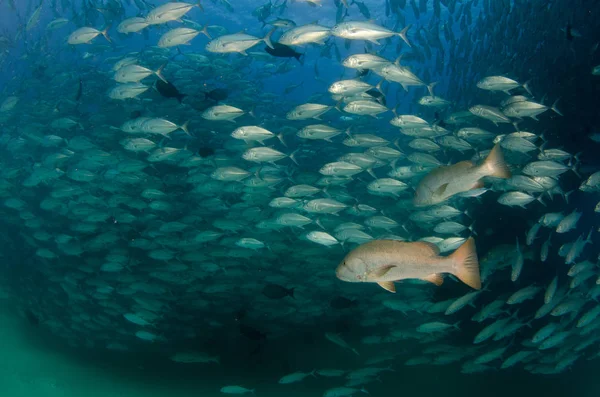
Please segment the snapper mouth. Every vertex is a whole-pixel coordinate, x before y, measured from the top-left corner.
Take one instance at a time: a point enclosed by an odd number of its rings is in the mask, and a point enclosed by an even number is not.
[[[342,265],[340,265],[336,270],[336,277],[342,281],[351,282],[349,281],[354,281],[351,276],[350,272]]]

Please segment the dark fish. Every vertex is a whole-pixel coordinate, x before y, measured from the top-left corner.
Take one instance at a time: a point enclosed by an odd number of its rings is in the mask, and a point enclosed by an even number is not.
[[[225,0],[221,2],[222,6],[223,4],[227,10],[232,13],[235,12],[235,11],[232,5],[226,0]]]
[[[303,63],[302,59],[303,54],[296,51],[292,48],[288,46],[279,43],[273,42],[274,48],[265,47],[265,51],[271,55],[275,57],[290,58],[294,58],[298,60],[302,65]]]
[[[198,149],[198,155],[203,158],[205,158],[211,156],[215,154],[215,150],[209,147],[202,147]]]
[[[45,65],[39,65],[33,70],[32,75],[38,79],[41,79],[45,77],[45,72],[47,68]]]
[[[270,0],[269,3],[267,3],[257,8],[252,12],[252,16],[256,17],[259,21],[265,23],[266,19],[270,17],[272,12],[272,4]]]
[[[297,88],[298,88],[303,85],[304,82],[303,81],[300,83],[295,85],[291,85],[285,88],[284,91],[285,94],[288,94]]]
[[[243,308],[241,309],[239,309],[235,314],[234,318],[237,323],[245,318],[247,313],[247,309]]]
[[[240,324],[239,326],[239,330],[241,334],[249,339],[257,341],[265,340],[267,335],[258,330],[250,326],[244,324]]]
[[[333,298],[330,302],[330,306],[335,309],[339,309],[339,310],[357,307],[358,305],[358,301],[356,300],[351,300],[347,298],[340,296]]]
[[[446,123],[440,115],[439,112],[436,111],[434,115],[434,125],[438,125],[440,127],[444,128],[448,125]]]
[[[40,323],[38,316],[30,310],[28,309],[25,310],[25,315],[30,325],[34,326],[34,327],[39,325],[39,321]]]
[[[386,99],[384,95],[378,90],[374,88],[367,90],[366,93],[374,98],[380,103],[385,106],[386,106]]]
[[[288,289],[279,285],[275,284],[267,284],[262,291],[263,295],[271,299],[281,299],[287,296],[294,298],[294,288]]]
[[[177,89],[172,83],[163,81],[157,78],[156,83],[156,89],[163,97],[168,98],[175,98],[181,103],[183,99],[186,95],[180,93]]]
[[[280,5],[275,8],[279,9],[277,11],[279,15],[282,15],[287,8],[287,0],[284,0],[281,5]]]
[[[135,119],[141,117],[142,113],[142,111],[140,110],[135,110],[130,113],[130,119]]]
[[[204,92],[205,98],[208,98],[218,102],[227,99],[228,95],[228,90],[222,88],[218,88],[212,90],[208,92]]]
[[[83,80],[79,79],[79,85],[75,100],[77,102],[81,99],[83,88],[82,81]]]
[[[353,1],[352,4],[356,4],[358,6],[359,10],[363,16],[367,19],[370,19],[371,17],[370,11],[364,3],[364,2]]]
[[[571,24],[567,24],[565,31],[567,40],[570,41],[572,41],[574,37],[572,33],[572,28]]]

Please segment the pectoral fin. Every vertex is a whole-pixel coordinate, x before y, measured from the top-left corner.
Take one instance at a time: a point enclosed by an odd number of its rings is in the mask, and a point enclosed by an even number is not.
[[[395,293],[396,291],[395,287],[394,282],[389,281],[387,282],[378,282],[377,284],[381,287],[390,292]]]
[[[435,190],[433,194],[433,197],[443,197],[444,193],[446,190],[448,186],[448,183],[442,185]]]
[[[373,270],[366,274],[366,279],[369,280],[376,280],[384,276],[394,267],[396,266],[393,265],[385,265],[383,266]]]
[[[424,280],[432,283],[438,286],[440,286],[442,285],[444,280],[443,279],[442,275],[437,273],[435,273],[428,276],[422,278],[422,280]]]

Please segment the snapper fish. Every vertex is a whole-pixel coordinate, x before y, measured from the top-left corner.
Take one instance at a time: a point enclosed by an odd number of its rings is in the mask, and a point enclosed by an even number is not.
[[[420,279],[439,285],[443,283],[442,273],[450,273],[454,275],[464,283],[475,289],[481,289],[481,283],[478,261],[474,239],[470,238],[453,253],[445,257],[441,257],[439,248],[435,244],[424,242],[404,242],[393,240],[373,240],[359,246],[349,253],[342,261],[336,270],[336,275],[339,280],[350,282],[367,282],[376,283],[383,288],[391,292],[397,291],[393,282],[408,279]]]
[[[482,178],[488,176],[506,179],[510,178],[511,174],[504,159],[500,146],[496,145],[491,151],[488,156],[481,165],[476,166],[470,161],[462,161],[450,166],[442,166],[435,169],[422,179],[416,189],[413,202],[415,206],[425,206],[437,204],[443,202],[456,194],[479,188],[483,186]]]

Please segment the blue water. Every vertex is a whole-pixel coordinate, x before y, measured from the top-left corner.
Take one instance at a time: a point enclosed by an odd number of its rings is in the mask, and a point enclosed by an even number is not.
[[[464,395],[594,395],[600,323],[596,310],[600,279],[597,264],[598,144],[598,94],[600,90],[599,5],[595,2],[388,0],[345,3],[323,0],[319,6],[306,1],[246,2],[203,1],[178,20],[147,27],[138,33],[122,34],[116,29],[125,18],[144,17],[164,1],[44,1],[37,20],[38,1],[4,1],[0,2],[0,237],[0,297],[6,360],[0,384],[8,395],[174,395],[220,394],[222,386],[241,385],[259,395],[287,393],[333,396],[336,387],[348,387],[340,395],[430,395],[455,392]],[[370,240],[429,241],[448,256],[470,237],[474,239],[483,289],[476,293],[449,268],[440,287],[408,277],[397,278],[395,295],[373,283],[346,283],[336,277],[336,267],[356,248]],[[263,39],[276,18],[290,19],[298,26],[314,23],[330,28],[341,22],[368,21],[397,33],[407,26],[410,48],[397,34],[374,42],[330,36],[325,43],[293,46],[303,59],[269,56],[262,41],[242,53],[214,54],[205,49],[209,39],[200,33],[187,45],[158,49],[159,38],[172,28],[206,28],[213,39],[241,32]],[[438,207],[416,207],[412,199],[423,178],[436,168],[466,161],[480,165],[497,143],[513,176],[527,176],[540,187],[529,191],[486,176],[473,188],[486,187],[478,198],[451,197],[442,203],[458,210],[456,215],[424,219],[425,212]],[[360,98],[385,107],[375,116],[355,114],[343,108],[355,99],[333,97],[327,90],[333,82],[354,78],[382,88]],[[140,80],[148,89],[134,99],[119,100],[109,97],[116,86],[114,65],[128,56],[150,71]],[[420,82],[407,88],[376,70],[356,70],[341,65],[348,56],[370,53],[409,69]],[[414,138],[430,139],[389,123],[399,115],[416,115],[441,133],[427,142],[443,147],[430,152],[437,164],[419,163]],[[512,117],[498,124],[468,112],[475,105],[493,106],[501,115],[507,111],[507,98],[547,107],[535,117]],[[373,163],[347,179],[328,179],[321,167],[351,153],[364,153]],[[163,136],[147,131],[129,135],[121,126],[144,117],[169,120],[175,126]],[[407,185],[395,194],[375,194],[367,187],[403,167],[413,167],[414,177],[393,177]],[[466,140],[466,151],[445,145],[442,136],[459,136],[466,126],[491,131],[493,138]],[[286,114],[306,102],[331,107],[320,119],[291,120]],[[296,135],[301,128],[320,123],[340,130],[331,140],[307,140]],[[259,126],[279,136],[256,142],[233,139],[231,133],[242,126]],[[366,133],[387,141],[373,146],[393,149],[391,157],[376,157],[368,145],[352,146],[345,140]],[[315,190],[288,208],[275,208],[270,200],[288,196],[293,185],[311,185]],[[110,43],[100,33],[87,44],[68,45],[68,37],[83,26],[107,31]],[[525,166],[544,158],[565,170],[536,180]],[[244,114],[234,121],[210,120],[205,112],[221,105],[235,106]],[[517,82],[507,91],[478,89],[478,82],[488,76],[504,76]],[[264,147],[279,151],[281,160],[252,162],[244,159],[244,152]],[[155,71],[161,68],[163,77],[185,96],[180,102],[157,89]],[[504,139],[519,130],[535,148],[517,151]],[[449,104],[432,108],[418,104],[432,82],[432,93]],[[315,199],[334,200],[341,210],[314,212],[308,203]],[[502,205],[502,196],[518,190],[530,199],[522,205]],[[553,344],[532,341],[547,324],[556,324]],[[277,223],[284,212],[306,216],[303,227]],[[237,180],[223,180],[213,174],[227,166],[245,174]],[[450,220],[465,227],[450,235],[433,229]],[[281,377],[301,370],[308,376],[292,384],[278,384]],[[177,353],[192,354],[195,361],[218,357],[220,364],[175,360]],[[359,229],[368,236],[363,240],[346,239],[341,229]],[[133,138],[145,138],[148,149],[135,151],[125,145]],[[569,214],[581,215],[564,234],[559,221]],[[330,247],[312,239],[310,232],[323,232],[334,241]],[[530,299],[508,304],[525,287],[534,291]],[[561,213],[556,224],[543,224],[544,214]],[[444,311],[466,297],[474,298],[452,313]],[[481,332],[496,324],[498,328],[480,344]],[[383,228],[372,223],[381,217],[394,224]],[[63,27],[48,29],[57,18],[67,18]],[[276,28],[271,39],[278,41],[287,28]],[[213,89],[224,90],[226,98],[210,98]],[[423,324],[445,328],[435,332],[423,332]],[[338,377],[318,373],[324,369],[339,369]],[[447,249],[451,236],[463,239]],[[511,364],[519,351],[528,356]],[[152,159],[172,151],[170,159]],[[498,310],[485,312],[497,301]]]

